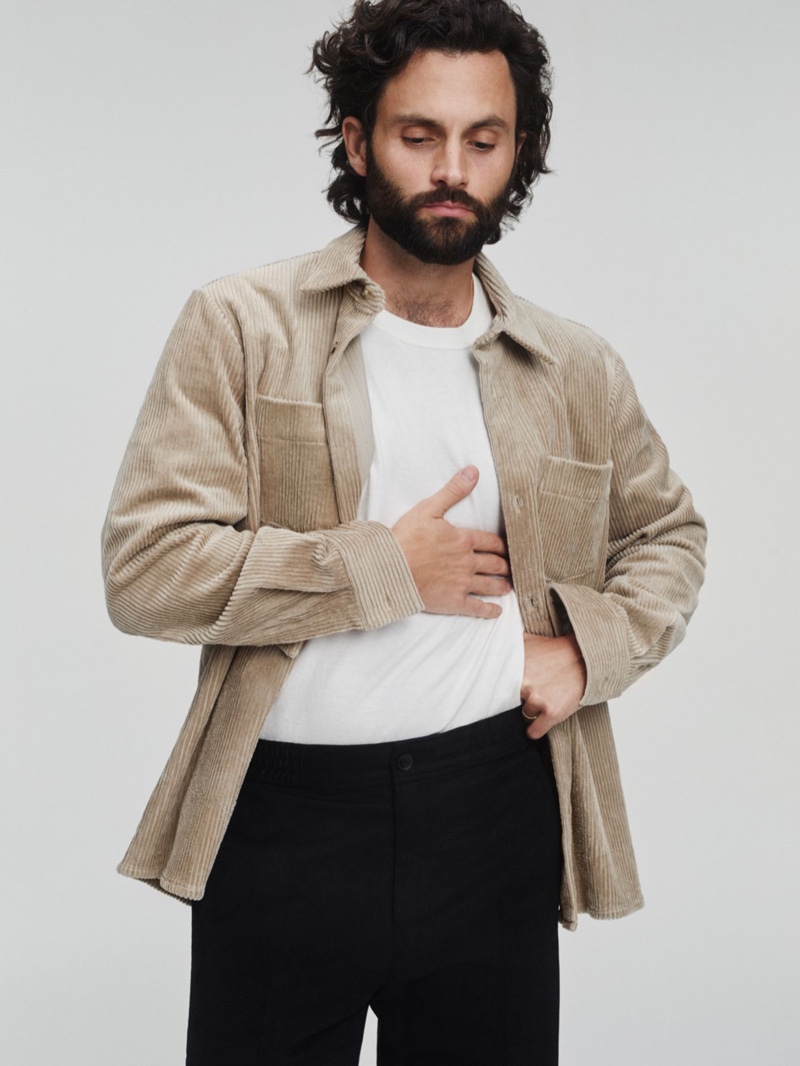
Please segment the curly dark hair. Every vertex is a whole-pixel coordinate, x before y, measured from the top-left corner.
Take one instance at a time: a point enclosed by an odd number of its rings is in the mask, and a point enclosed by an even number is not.
[[[328,94],[328,125],[316,131],[330,149],[335,176],[327,190],[327,199],[341,218],[365,226],[369,217],[364,179],[350,167],[342,137],[342,120],[349,115],[360,120],[369,139],[374,126],[378,101],[387,81],[401,72],[417,50],[439,51],[452,55],[499,50],[507,59],[515,89],[517,105],[517,135],[526,134],[509,187],[508,219],[516,220],[532,196],[532,186],[540,175],[551,172],[544,162],[550,142],[550,121],[552,113],[549,55],[540,33],[525,21],[518,9],[500,0],[356,0],[348,17],[314,43],[308,73],[315,72]]]

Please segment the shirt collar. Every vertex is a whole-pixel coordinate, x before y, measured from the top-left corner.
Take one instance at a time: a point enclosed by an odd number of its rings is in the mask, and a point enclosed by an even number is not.
[[[536,308],[513,294],[494,265],[481,253],[475,259],[476,271],[496,311],[492,325],[481,341],[487,343],[503,332],[524,349],[548,362],[555,362],[554,356],[546,345],[536,324]],[[381,306],[384,299],[383,291],[365,272],[360,265],[360,258],[366,234],[364,227],[355,226],[333,240],[319,252],[314,266],[301,286],[303,292],[323,292],[356,284],[367,294],[380,298]]]

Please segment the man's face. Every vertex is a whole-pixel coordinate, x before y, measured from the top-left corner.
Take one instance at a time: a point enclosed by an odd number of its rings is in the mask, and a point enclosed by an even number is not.
[[[435,190],[405,197],[401,187],[390,179],[379,166],[372,152],[367,153],[366,193],[371,217],[384,233],[409,253],[423,262],[444,265],[458,264],[474,257],[499,227],[508,206],[509,185],[487,203],[476,199],[460,188],[450,188],[444,185]]]
[[[497,230],[506,211],[517,147],[515,136],[516,99],[507,61],[500,52],[447,55],[437,52],[419,52],[400,74],[388,81],[378,103],[375,125],[369,143],[363,146],[364,175],[371,220],[400,247],[423,262],[451,265],[471,259]]]

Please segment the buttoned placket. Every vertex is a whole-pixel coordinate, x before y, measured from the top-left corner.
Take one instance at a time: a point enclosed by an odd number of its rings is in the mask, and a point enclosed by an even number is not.
[[[323,381],[322,397],[340,522],[355,521],[368,465],[359,460],[359,434],[368,434],[369,448],[361,436],[361,454],[372,450],[371,420],[362,359],[358,338],[369,323],[385,305],[385,297],[382,290],[374,284],[355,283],[345,289]],[[363,379],[363,395],[358,398],[345,382],[345,369],[350,369],[351,380],[358,376]],[[354,406],[359,398],[363,406],[359,412]]]
[[[508,418],[509,411],[500,409],[497,393],[496,368],[503,357],[502,340],[494,331],[476,341],[473,351],[478,362],[482,404],[499,487],[513,584],[526,631],[540,635],[553,635],[553,630],[544,595],[534,488],[535,457],[529,454],[511,462],[507,444],[515,438],[498,424],[501,418]],[[507,443],[504,449],[499,446],[504,438]]]

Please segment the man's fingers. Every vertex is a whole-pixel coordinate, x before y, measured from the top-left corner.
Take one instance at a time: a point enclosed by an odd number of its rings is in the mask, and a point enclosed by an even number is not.
[[[475,574],[497,575],[503,577],[510,577],[510,567],[506,558],[502,555],[497,553],[481,552],[475,552]]]
[[[476,575],[470,583],[470,594],[482,596],[499,596],[507,594],[511,591],[511,584],[504,579],[500,579],[489,576]]]
[[[522,711],[525,722],[527,735],[532,739],[539,739],[548,731],[552,724],[546,706],[537,694],[531,692],[523,698]]]
[[[473,552],[478,553],[489,553],[494,555],[507,556],[507,548],[504,540],[498,535],[484,531],[476,530],[469,531],[470,541],[470,546]]]
[[[475,596],[469,596],[465,599],[463,607],[457,613],[465,616],[492,619],[499,617],[502,612],[502,608],[497,604],[487,602]]]
[[[539,715],[532,721],[526,721],[526,733],[529,738],[536,740],[540,739],[547,734],[552,726],[551,722],[540,715]],[[526,714],[530,714],[530,711],[526,711]]]
[[[479,471],[473,466],[467,466],[432,496],[422,500],[399,518],[392,529],[404,553],[426,611],[441,614],[457,614],[490,619],[497,618],[502,612],[498,603],[488,603],[479,597],[501,597],[511,591],[510,573],[505,540],[494,533],[454,526],[443,517],[447,511],[470,494],[478,483]]]
[[[475,466],[467,466],[456,474],[443,488],[425,500],[426,509],[433,517],[442,518],[447,511],[471,493],[477,484],[479,473]]]

